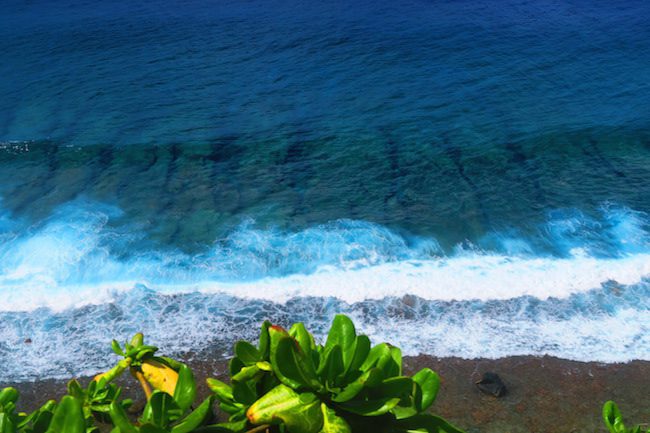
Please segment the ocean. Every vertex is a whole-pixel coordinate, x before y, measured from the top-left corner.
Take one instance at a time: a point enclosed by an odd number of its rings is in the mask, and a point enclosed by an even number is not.
[[[169,355],[229,354],[235,339],[254,339],[264,318],[285,325],[301,320],[321,338],[336,313],[347,313],[374,342],[388,341],[409,354],[495,358],[514,355],[549,355],[581,361],[620,362],[650,359],[650,9],[647,1],[527,0],[390,1],[202,0],[98,1],[94,0],[2,0],[0,15],[0,309],[0,383],[95,373],[111,364],[110,339],[126,340],[138,330]]]

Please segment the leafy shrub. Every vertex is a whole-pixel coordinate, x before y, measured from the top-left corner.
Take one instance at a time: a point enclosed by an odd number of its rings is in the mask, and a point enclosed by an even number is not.
[[[287,331],[266,321],[262,326],[258,347],[242,340],[234,345],[235,355],[229,363],[231,385],[209,378],[208,384],[219,401],[221,409],[229,415],[229,422],[215,425],[227,431],[240,433],[251,427],[264,425],[275,426],[289,433],[345,433],[354,431],[397,432],[414,431],[456,433],[463,433],[441,418],[425,413],[436,397],[440,383],[438,375],[426,367],[411,377],[403,376],[401,350],[384,342],[372,347],[367,336],[357,335],[352,321],[343,314],[335,318],[324,345],[318,345],[302,323],[295,324]]]

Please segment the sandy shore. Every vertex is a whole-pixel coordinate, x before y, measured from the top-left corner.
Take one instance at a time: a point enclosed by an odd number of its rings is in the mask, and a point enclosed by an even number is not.
[[[493,360],[478,359],[440,358],[422,355],[403,359],[406,373],[411,373],[425,366],[437,371],[442,376],[442,387],[432,409],[469,433],[582,433],[606,432],[601,420],[601,407],[606,400],[613,399],[618,403],[628,423],[650,422],[650,361],[635,361],[623,364],[584,363],[548,357],[512,357]],[[29,410],[43,403],[47,396],[61,396],[65,391],[65,381],[43,380],[29,383],[10,384],[21,390],[20,409]],[[208,392],[203,379],[207,377],[218,377],[224,380],[225,362],[189,361],[200,384],[200,392],[204,395]],[[499,374],[508,389],[507,394],[500,398],[482,394],[474,384],[487,370]],[[143,398],[134,381],[125,376],[124,384],[126,395]]]

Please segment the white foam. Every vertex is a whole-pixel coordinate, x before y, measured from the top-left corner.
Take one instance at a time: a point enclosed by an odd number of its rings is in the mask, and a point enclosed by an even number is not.
[[[366,300],[413,295],[429,300],[502,300],[524,296],[533,296],[543,300],[552,297],[562,298],[599,287],[604,283],[613,281],[626,285],[637,283],[650,274],[650,254],[639,254],[619,259],[600,259],[581,256],[564,259],[534,258],[530,259],[504,256],[482,255],[435,260],[416,260],[385,264],[354,270],[344,270],[327,268],[310,275],[295,275],[279,278],[266,278],[255,282],[237,283],[225,283],[205,282],[195,285],[196,289],[203,292],[222,293],[249,299],[264,299],[283,302],[298,296],[335,297],[350,303]]]

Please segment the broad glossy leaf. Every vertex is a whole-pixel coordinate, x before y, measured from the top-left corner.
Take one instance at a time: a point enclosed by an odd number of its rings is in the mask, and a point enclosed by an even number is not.
[[[50,424],[52,420],[53,416],[53,411],[45,410],[41,410],[38,414],[33,423],[33,433],[42,433],[46,431]]]
[[[413,381],[411,378],[403,376],[399,376],[397,377],[392,377],[384,380],[376,386],[373,392],[384,397],[395,397],[401,399],[410,395],[413,389]]]
[[[416,409],[420,412],[425,411],[434,401],[439,390],[440,384],[440,379],[437,373],[428,368],[423,368],[412,377],[413,381],[418,385],[421,392],[421,398],[415,398]]]
[[[181,414],[181,410],[172,396],[162,391],[156,390],[152,394],[143,411],[141,419],[143,423],[149,423],[161,427],[167,427],[170,423],[172,421],[179,418]]]
[[[229,373],[231,377],[236,375],[241,369],[245,367],[245,365],[239,358],[235,356],[229,362]]]
[[[340,314],[335,316],[326,341],[325,348],[326,349],[330,348],[335,345],[339,345],[344,353],[353,345],[356,338],[355,328],[353,322],[345,315]]]
[[[365,387],[378,385],[383,379],[383,374],[379,368],[372,368],[364,373],[353,382],[349,384],[339,393],[332,398],[332,401],[342,403],[350,400],[358,395]]]
[[[11,387],[4,387],[0,392],[0,404],[3,405],[10,402],[15,403],[19,397],[19,393],[15,388]]]
[[[279,385],[262,397],[249,408],[246,414],[249,421],[254,425],[284,423],[290,433],[318,433],[323,425],[323,418],[320,409],[320,401],[314,394],[308,393],[299,394],[289,387],[285,385]]]
[[[256,384],[253,382],[237,382],[233,384],[233,394],[234,400],[245,405],[250,405],[254,403],[257,399],[257,393],[255,389]]]
[[[289,329],[289,335],[295,339],[298,343],[303,353],[310,357],[312,351],[316,350],[316,346],[313,337],[306,329],[303,323],[296,323]]]
[[[346,367],[345,378],[348,380],[359,370],[368,356],[370,351],[371,344],[369,339],[366,335],[361,335],[356,337],[354,345],[349,350],[353,351],[352,355],[349,359],[349,363]]]
[[[424,429],[428,433],[464,433],[463,431],[452,425],[442,418],[428,414],[420,414],[412,417],[399,420],[395,422],[396,426],[407,431],[419,429]]]
[[[10,418],[9,419],[9,414],[5,413],[0,413],[0,433],[15,433],[16,431],[15,427]]]
[[[274,368],[274,372],[280,381],[295,389],[302,387],[316,389],[320,389],[321,387],[310,359],[300,352],[296,347],[296,341],[287,335],[286,337],[279,338],[271,352],[271,363]]]
[[[269,328],[273,325],[268,321],[264,321],[261,327],[261,329],[259,341],[258,350],[263,360],[269,360],[270,353],[270,345]]]
[[[209,416],[211,414],[212,398],[207,398],[192,412],[184,418],[176,425],[171,429],[171,433],[190,433],[204,422]]]
[[[189,409],[194,402],[196,395],[196,385],[192,370],[186,365],[183,363],[178,371],[178,380],[175,387],[173,398],[177,405],[183,412]]]
[[[261,355],[256,347],[246,341],[240,340],[235,344],[234,349],[235,356],[236,356],[247,366],[253,365],[257,362],[262,360]]]
[[[317,373],[321,380],[326,382],[330,387],[334,386],[336,378],[344,373],[343,356],[341,346],[336,345],[326,349],[323,353],[324,358],[320,363]]]
[[[402,355],[401,350],[397,347],[391,346],[390,349],[391,356],[393,363],[389,364],[391,369],[389,370],[385,370],[386,375],[390,377],[395,376],[402,376]]]
[[[381,343],[371,348],[366,358],[362,364],[359,370],[367,371],[371,368],[375,367],[380,360],[390,356],[390,351],[389,346],[385,343]]]
[[[231,377],[232,382],[243,381],[247,381],[253,378],[261,372],[259,368],[256,364],[250,366],[244,367],[236,374]]]
[[[82,404],[80,400],[70,396],[64,396],[58,405],[51,420],[47,433],[85,433],[85,421],[82,409]]]
[[[385,414],[395,407],[400,402],[400,398],[384,398],[382,399],[364,401],[349,401],[340,405],[340,408],[346,411],[365,416],[377,416]]]
[[[233,396],[232,387],[219,380],[211,378],[206,379],[207,384],[211,391],[213,391],[218,399],[223,402],[232,402]]]
[[[232,415],[241,412],[242,410],[245,406],[243,404],[239,403],[236,402],[231,404],[222,402],[219,407],[225,412]]]
[[[618,407],[614,402],[610,400],[605,403],[602,410],[604,422],[611,433],[621,433],[625,432],[625,429],[622,418],[622,415]]]
[[[321,412],[323,416],[323,425],[320,433],[351,433],[351,429],[348,423],[343,418],[338,416],[334,410],[328,407],[325,403],[321,403]]]

